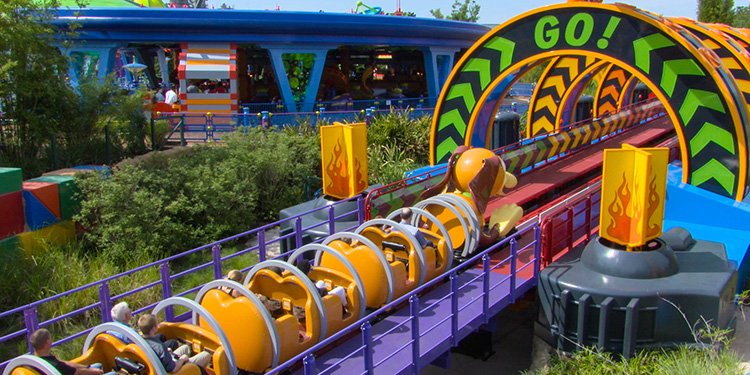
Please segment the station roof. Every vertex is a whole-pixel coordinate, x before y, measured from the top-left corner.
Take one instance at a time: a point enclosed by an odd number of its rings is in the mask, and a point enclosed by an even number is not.
[[[487,26],[472,23],[426,18],[336,13],[203,9],[137,8],[100,8],[68,9],[60,8],[58,12],[58,18],[53,22],[61,26],[73,21],[82,27],[78,30],[81,40],[144,43],[225,42],[242,44],[315,46],[364,45],[464,48],[469,46],[490,30]]]

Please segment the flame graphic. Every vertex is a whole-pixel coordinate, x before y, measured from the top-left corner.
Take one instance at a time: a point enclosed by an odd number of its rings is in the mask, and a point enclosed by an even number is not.
[[[356,191],[359,192],[364,190],[367,186],[367,182],[365,178],[362,173],[362,165],[359,159],[360,158],[355,158],[354,162],[356,174]]]
[[[634,238],[650,239],[659,235],[661,231],[661,227],[660,223],[651,223],[653,217],[659,207],[661,202],[661,198],[657,190],[656,176],[652,176],[649,186],[648,200],[645,203],[647,217],[643,217],[644,214],[642,204],[638,199],[633,199],[632,193],[629,189],[625,174],[623,174],[622,182],[616,192],[615,199],[612,204],[608,207],[608,211],[612,218],[607,230],[608,235],[621,241],[624,243],[633,242]],[[635,182],[634,191],[638,191],[639,187],[637,177]],[[645,226],[641,224],[644,219],[648,219]]]
[[[661,233],[662,228],[661,223],[658,222],[653,224],[651,222],[657,210],[660,206],[661,202],[661,198],[657,189],[657,178],[654,174],[649,185],[649,193],[647,205],[647,214],[648,219],[646,231],[646,237],[649,238],[657,236]]]
[[[326,187],[327,194],[335,196],[344,197],[349,196],[349,178],[347,161],[345,157],[343,148],[339,139],[334,147],[331,160],[326,167],[326,175],[330,178],[330,182]]]
[[[607,228],[607,234],[611,237],[619,240],[624,243],[627,243],[630,236],[631,223],[633,219],[627,212],[632,196],[631,192],[628,187],[627,178],[623,172],[622,181],[616,192],[615,199],[612,204],[608,207],[608,212],[611,216],[611,220],[610,224]]]

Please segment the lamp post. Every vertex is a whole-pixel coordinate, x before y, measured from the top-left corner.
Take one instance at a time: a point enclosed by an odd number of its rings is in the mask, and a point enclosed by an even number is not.
[[[123,69],[127,70],[131,75],[133,79],[133,89],[137,89],[139,85],[138,75],[145,69],[146,69],[146,65],[142,64],[136,62],[134,56],[134,61],[129,64],[123,65]]]

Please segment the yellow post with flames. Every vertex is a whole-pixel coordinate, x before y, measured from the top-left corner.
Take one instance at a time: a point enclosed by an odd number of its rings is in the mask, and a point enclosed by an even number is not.
[[[634,250],[644,245],[662,234],[666,188],[667,165],[669,161],[669,148],[646,148],[640,149],[626,144],[620,149],[608,149],[604,151],[603,178],[602,186],[599,233],[602,238],[627,247],[628,252]]]
[[[368,186],[367,132],[366,123],[344,124],[336,122],[332,125],[320,127],[323,179],[323,190],[326,195],[341,199],[352,197],[365,190]]]

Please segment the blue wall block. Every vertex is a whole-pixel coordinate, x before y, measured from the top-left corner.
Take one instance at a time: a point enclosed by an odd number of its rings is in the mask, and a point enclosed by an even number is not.
[[[682,227],[688,230],[694,238],[698,239],[723,243],[726,248],[728,258],[738,264],[738,290],[742,290],[744,284],[750,274],[750,257],[748,253],[750,249],[750,204],[737,201],[681,182],[682,169],[671,164],[668,171],[667,188],[667,196],[665,208],[664,232],[676,226]]]
[[[60,220],[49,210],[32,194],[24,190],[23,194],[26,223],[30,230],[35,230],[40,229],[55,223]]]

